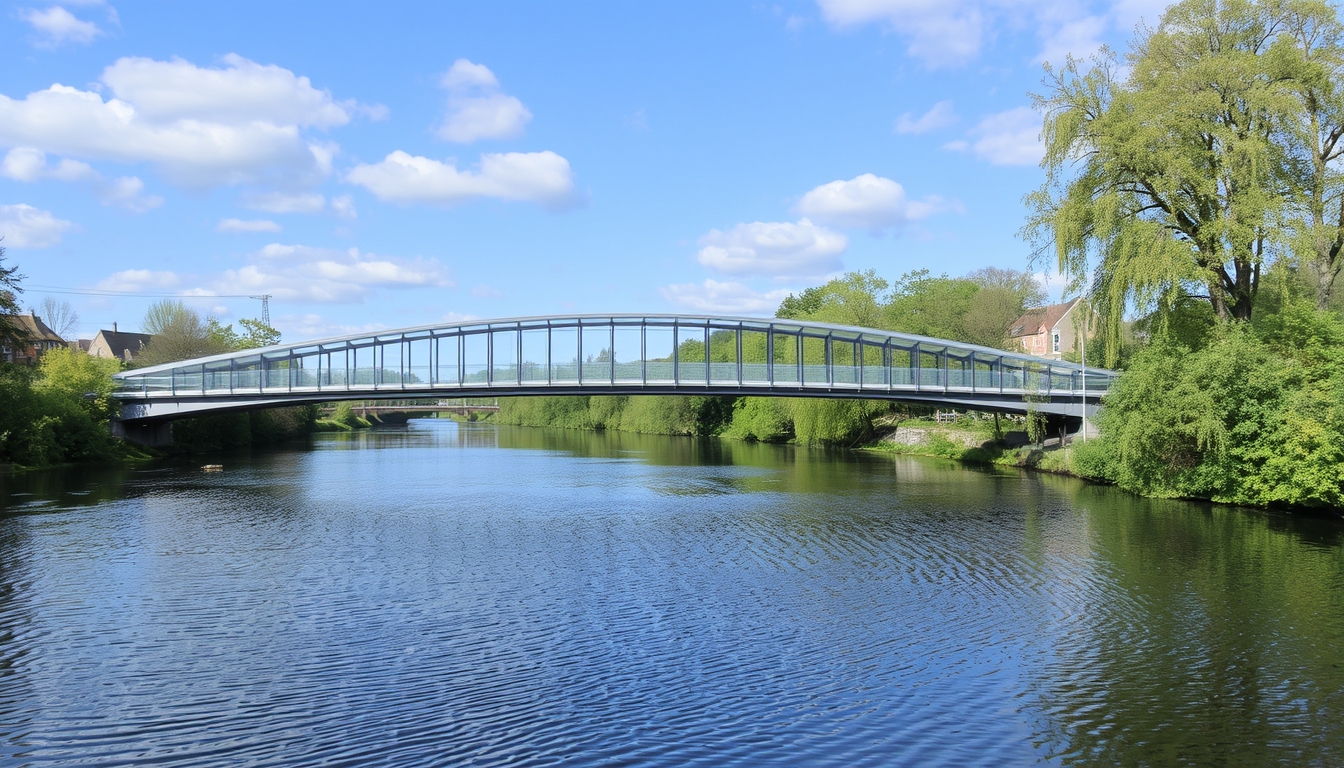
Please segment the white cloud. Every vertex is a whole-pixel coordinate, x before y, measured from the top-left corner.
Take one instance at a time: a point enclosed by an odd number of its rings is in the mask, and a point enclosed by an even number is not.
[[[242,233],[279,232],[283,229],[278,223],[267,220],[242,220],[234,218],[221,220],[215,229],[222,233]]]
[[[448,113],[438,132],[439,138],[458,143],[469,143],[482,139],[512,138],[521,135],[532,115],[519,99],[500,92],[498,79],[486,66],[473,63],[465,59],[458,59],[441,80],[441,85],[449,92]]]
[[[723,282],[707,279],[701,284],[675,284],[659,289],[664,298],[676,305],[698,312],[718,313],[772,314],[790,291],[783,289],[760,293],[743,284],[734,282]]]
[[[259,193],[253,192],[243,194],[242,204],[249,209],[285,214],[291,213],[310,214],[321,213],[326,207],[326,198],[321,193],[295,193],[269,192]]]
[[[916,118],[909,112],[902,114],[896,121],[894,129],[897,134],[920,134],[955,124],[958,118],[949,99],[937,103],[926,113]]]
[[[553,210],[563,209],[574,202],[574,186],[569,161],[554,152],[487,154],[481,156],[480,171],[459,171],[454,161],[443,162],[420,156],[413,156],[399,150],[390,154],[380,163],[358,165],[346,175],[346,181],[365,187],[382,201],[407,204],[416,203],[449,206],[480,198],[533,202]]]
[[[934,196],[915,201],[909,200],[902,185],[892,180],[868,173],[847,181],[839,180],[816,187],[804,195],[795,208],[795,212],[824,225],[865,229],[875,233],[890,229],[898,229],[908,222],[921,219],[950,207],[946,201]]]
[[[701,264],[720,273],[739,275],[766,275],[781,278],[818,276],[837,271],[842,265],[839,256],[847,247],[848,241],[845,236],[814,224],[804,217],[797,222],[759,222],[739,224],[726,232],[715,229],[701,238],[698,259]]]
[[[986,19],[979,3],[950,0],[818,0],[824,19],[833,26],[843,28],[878,22],[909,40],[907,53],[933,68],[961,65],[979,54],[985,34]]]
[[[449,287],[455,285],[448,271],[435,259],[405,259],[360,252],[354,248],[344,251],[299,245],[270,244],[252,255],[249,264],[223,273],[212,285],[218,293],[269,293],[281,300],[344,303],[361,301],[375,288]]]
[[[944,145],[945,149],[956,151],[969,151],[977,157],[994,165],[1007,166],[1029,166],[1038,164],[1045,153],[1040,137],[1042,118],[1036,111],[1028,107],[1020,107],[987,116],[968,132],[971,140],[959,140]]]
[[[307,79],[277,66],[263,66],[232,54],[224,58],[226,68],[203,68],[179,59],[163,62],[140,58],[122,58],[106,69],[101,79],[113,96],[105,100],[97,90],[83,90],[59,84],[17,100],[0,94],[0,146],[30,147],[59,155],[128,163],[150,163],[174,184],[196,188],[241,183],[301,185],[315,183],[330,174],[335,144],[305,137],[302,128],[325,128],[347,123],[356,104],[334,101],[327,92],[314,89]]]
[[[277,125],[329,127],[348,124],[355,102],[336,103],[328,91],[315,89],[309,79],[276,65],[260,65],[232,52],[222,58],[227,68],[204,68],[179,58],[164,62],[142,57],[123,57],[104,70],[102,80],[117,98],[133,105],[138,114],[149,121],[160,123],[187,120],[239,125],[260,121]]]
[[[103,205],[120,207],[133,212],[144,212],[160,206],[164,202],[161,197],[144,194],[144,183],[137,177],[106,178],[86,163],[64,158],[54,165],[49,166],[44,152],[31,148],[21,147],[10,150],[0,162],[0,176],[27,183],[48,179],[84,184]]]
[[[30,24],[40,36],[36,44],[44,48],[54,48],[67,43],[80,44],[87,44],[103,33],[96,24],[78,19],[66,9],[59,6],[53,6],[45,10],[27,9],[19,11],[18,18]]]
[[[0,205],[0,243],[8,247],[23,249],[39,249],[59,244],[64,233],[75,226],[72,222],[58,219],[49,212],[24,204]]]
[[[1038,62],[1048,62],[1056,66],[1062,65],[1070,55],[1076,58],[1084,58],[1097,52],[1103,45],[1103,36],[1109,26],[1106,18],[1099,16],[1088,16],[1070,20],[1053,29],[1046,30],[1043,36],[1042,50],[1036,57]]]
[[[344,324],[328,320],[320,315],[311,313],[299,316],[287,315],[277,318],[276,327],[282,331],[286,338],[319,339],[368,333],[375,333],[388,329],[387,325],[380,323],[370,323],[359,325]]]
[[[97,283],[95,287],[99,290],[108,291],[131,292],[174,290],[181,284],[181,280],[177,274],[171,271],[159,271],[143,269],[132,269],[117,272]]]

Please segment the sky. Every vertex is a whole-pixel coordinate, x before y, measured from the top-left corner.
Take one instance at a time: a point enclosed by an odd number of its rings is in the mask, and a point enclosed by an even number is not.
[[[1124,52],[1138,23],[1156,23],[1165,4],[1159,0],[825,0],[786,2],[131,3],[8,4],[0,15],[0,152],[0,244],[25,278],[22,304],[37,307],[46,295],[69,301],[81,319],[77,334],[88,339],[103,328],[138,329],[148,304],[170,295],[227,324],[262,312],[257,295],[268,294],[272,324],[290,341],[470,319],[573,313],[706,313],[770,316],[784,296],[852,270],[872,269],[889,281],[918,268],[955,277],[985,266],[1034,270],[1059,299],[1059,284],[1018,235],[1026,217],[1022,197],[1041,184],[1040,116],[1031,108],[1047,63],[1093,55],[1103,44]]]

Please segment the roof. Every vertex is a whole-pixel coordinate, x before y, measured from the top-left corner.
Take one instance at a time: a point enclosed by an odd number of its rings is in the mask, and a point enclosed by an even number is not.
[[[1076,298],[1067,302],[1030,309],[1010,325],[1009,335],[1014,338],[1038,334],[1043,328],[1048,331],[1054,328],[1063,317],[1080,299]]]
[[[12,326],[31,343],[45,341],[65,344],[65,340],[45,324],[40,317],[30,312],[26,314],[6,315],[0,315],[0,319]]]
[[[129,349],[132,358],[155,337],[150,334],[104,330],[100,330],[97,336],[101,336],[112,354],[117,358],[126,359],[126,353]]]

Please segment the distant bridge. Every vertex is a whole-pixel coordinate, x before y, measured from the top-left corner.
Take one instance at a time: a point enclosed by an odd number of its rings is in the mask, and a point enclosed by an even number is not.
[[[231,411],[347,400],[544,395],[744,395],[876,399],[999,412],[1025,413],[1029,408],[1055,416],[1080,417],[1093,412],[1115,378],[1115,372],[952,341],[872,329],[781,319],[679,315],[573,315],[463,322],[287,344],[160,365],[116,374],[122,431],[151,441],[159,425],[179,418]]]

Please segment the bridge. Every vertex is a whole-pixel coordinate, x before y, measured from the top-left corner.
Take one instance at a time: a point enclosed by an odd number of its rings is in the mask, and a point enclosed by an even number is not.
[[[1115,372],[974,345],[895,332],[806,321],[738,317],[665,315],[574,315],[461,322],[287,344],[171,363],[115,374],[123,434],[151,442],[164,424],[178,418],[241,410],[351,400],[548,395],[744,395],[873,399],[1011,413],[1037,412],[1075,418],[1093,413],[1116,376]]]

